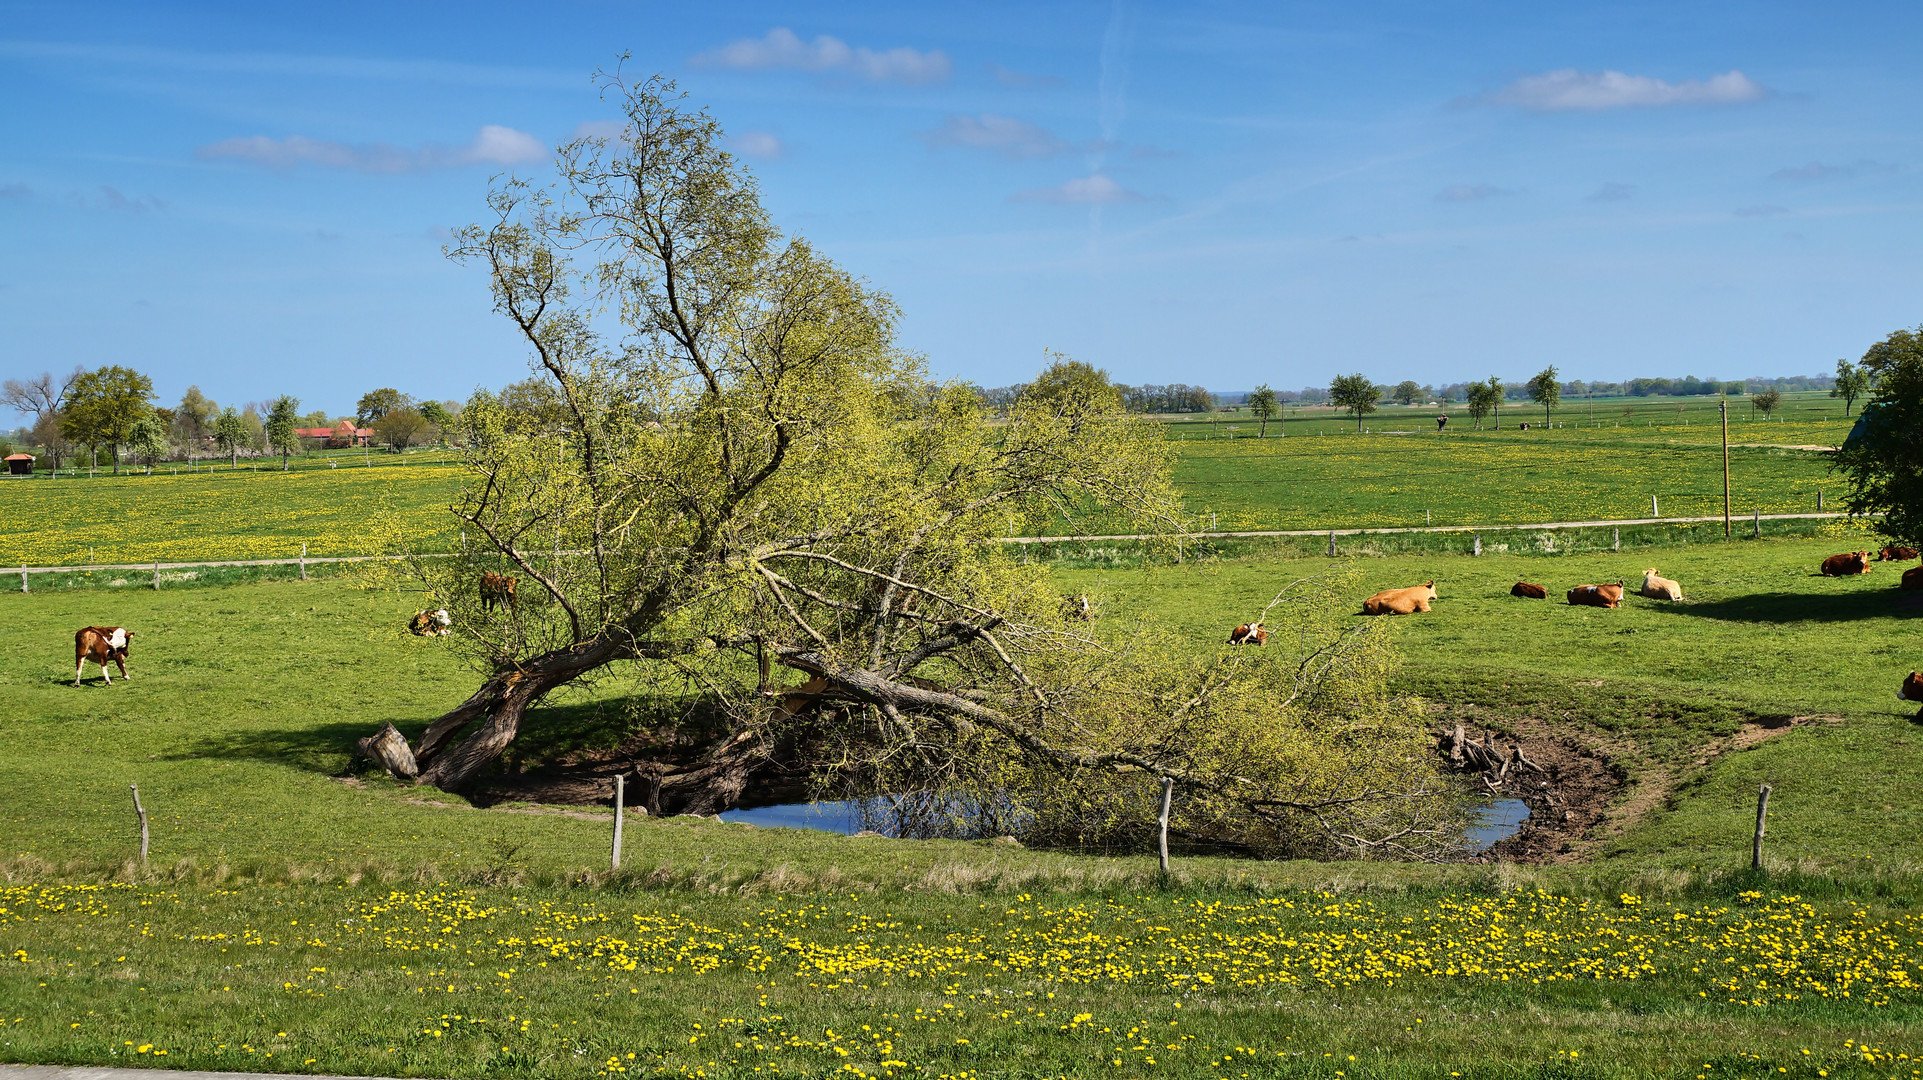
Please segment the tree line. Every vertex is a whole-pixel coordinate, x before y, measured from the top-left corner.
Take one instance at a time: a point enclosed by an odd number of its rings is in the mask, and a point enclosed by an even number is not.
[[[237,465],[238,456],[278,455],[283,463],[322,437],[301,432],[348,430],[356,435],[368,430],[382,443],[398,451],[418,442],[439,440],[444,429],[452,429],[458,402],[420,401],[387,387],[362,396],[354,416],[331,417],[324,409],[300,413],[300,400],[289,395],[223,408],[194,385],[171,407],[159,405],[151,377],[128,367],[109,365],[90,370],[80,366],[62,377],[47,371],[29,378],[10,378],[0,385],[0,403],[31,419],[13,432],[10,442],[38,448],[56,470],[84,454],[90,465],[98,465],[102,450],[116,475],[123,460],[142,465],[221,454]]]

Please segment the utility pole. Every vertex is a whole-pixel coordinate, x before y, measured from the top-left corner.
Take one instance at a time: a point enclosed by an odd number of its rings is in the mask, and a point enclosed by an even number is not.
[[[1726,395],[1720,402],[1721,409],[1723,466],[1723,485],[1725,517],[1725,538],[1729,538],[1731,534],[1731,513],[1728,428],[1728,403]]]

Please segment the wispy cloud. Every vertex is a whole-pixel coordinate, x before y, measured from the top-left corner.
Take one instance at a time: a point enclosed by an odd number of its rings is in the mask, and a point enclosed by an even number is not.
[[[1874,174],[1896,172],[1896,166],[1865,160],[1849,165],[1831,166],[1815,160],[1800,166],[1780,169],[1770,174],[1770,179],[1778,181],[1803,182],[1846,179],[1862,174]]]
[[[1788,209],[1779,205],[1762,204],[1741,207],[1732,212],[1739,218],[1764,218],[1784,215],[1789,213]]]
[[[473,141],[464,146],[452,147],[430,144],[415,150],[384,144],[349,144],[297,135],[278,139],[266,136],[236,137],[198,148],[195,155],[204,160],[236,160],[283,171],[303,165],[377,173],[401,173],[480,164],[513,165],[539,161],[547,155],[546,147],[532,135],[500,125],[483,126]]]
[[[988,151],[1010,159],[1034,159],[1050,157],[1071,149],[1070,143],[1043,128],[1010,117],[984,113],[978,116],[950,115],[941,126],[919,136],[931,146],[954,146]]]
[[[1462,203],[1480,201],[1512,195],[1513,191],[1490,185],[1455,185],[1444,189],[1435,196],[1435,201],[1450,203]]]
[[[1590,202],[1617,202],[1629,200],[1635,193],[1637,189],[1634,184],[1611,181],[1602,184],[1584,200]]]
[[[1109,177],[1099,173],[1085,177],[1072,179],[1058,186],[1025,190],[1011,196],[1009,201],[1063,204],[1106,205],[1144,201],[1145,196],[1125,188]]]
[[[1526,76],[1493,93],[1474,100],[1478,103],[1515,106],[1538,111],[1596,111],[1622,108],[1735,104],[1756,101],[1769,96],[1769,91],[1736,69],[1701,81],[1669,82],[1649,76],[1632,75],[1617,71],[1586,72],[1573,69],[1563,69],[1542,74]]]
[[[1018,89],[1051,89],[1065,85],[1065,80],[1056,76],[1030,74],[1011,69],[998,64],[990,63],[987,67],[993,78],[1001,85]]]
[[[769,159],[778,159],[786,156],[787,149],[784,143],[774,134],[761,131],[747,131],[731,136],[727,141],[729,148],[738,154],[750,157]]]
[[[881,50],[850,46],[831,35],[820,35],[808,43],[786,27],[776,27],[759,39],[741,39],[693,57],[693,64],[747,70],[771,70],[786,69],[816,72],[847,71],[876,82],[893,82],[905,85],[920,85],[945,81],[953,71],[951,59],[941,50],[922,51],[904,46]]]
[[[166,209],[166,203],[154,196],[129,197],[114,187],[104,185],[99,188],[98,198],[89,201],[92,206],[112,211],[142,214]]]

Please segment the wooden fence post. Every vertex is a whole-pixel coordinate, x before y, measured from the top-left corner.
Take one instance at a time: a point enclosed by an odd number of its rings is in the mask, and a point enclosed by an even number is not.
[[[1170,867],[1168,848],[1168,829],[1172,800],[1172,793],[1174,782],[1172,778],[1165,776],[1162,779],[1162,797],[1158,821],[1160,870],[1165,875],[1169,873]]]
[[[611,857],[611,869],[619,870],[621,863],[623,840],[623,817],[625,774],[618,774],[615,778],[613,830]]]
[[[1753,538],[1760,538],[1760,508],[1753,509]]]
[[[1762,868],[1762,849],[1765,832],[1766,814],[1772,787],[1768,783],[1760,786],[1752,853],[1752,869],[1758,870]]]
[[[1620,552],[1620,528],[1617,527],[1612,530],[1612,552]]]
[[[299,572],[300,580],[307,581],[307,573],[305,564],[307,553],[307,544],[303,542],[299,564]]]
[[[30,592],[27,568],[23,565],[20,572],[21,582],[21,592],[24,594]]]
[[[1472,554],[1479,557],[1482,553],[1482,545],[1479,534],[1480,533],[1472,534],[1473,542]]]
[[[140,852],[140,861],[143,868],[148,860],[149,846],[149,829],[148,816],[141,803],[138,792],[137,784],[130,784],[134,804],[139,821],[141,837]]]
[[[1328,557],[1336,557],[1336,533],[1332,530],[1329,535],[1328,548]]]
[[[1819,489],[1816,494],[1817,508],[1818,512],[1823,511],[1823,492]]]
[[[1651,514],[1652,518],[1660,517],[1659,505],[1657,496],[1652,494],[1651,500],[1652,506]]]
[[[154,565],[152,587],[157,591],[160,587],[160,566],[157,561]]]

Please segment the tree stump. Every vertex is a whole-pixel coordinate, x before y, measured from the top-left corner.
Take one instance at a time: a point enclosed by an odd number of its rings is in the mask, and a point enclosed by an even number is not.
[[[418,777],[419,771],[414,755],[407,742],[391,722],[387,722],[376,734],[358,740],[356,744],[356,758],[370,760],[380,765],[396,778],[411,781]]]

